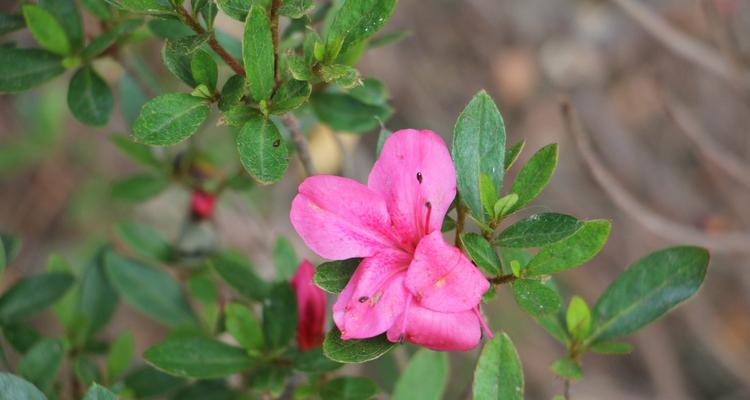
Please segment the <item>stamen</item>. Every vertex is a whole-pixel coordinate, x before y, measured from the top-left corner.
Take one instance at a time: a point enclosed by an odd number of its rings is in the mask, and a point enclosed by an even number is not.
[[[365,302],[370,298],[366,296],[363,296],[358,299],[358,300],[360,303],[364,303]]]
[[[425,202],[425,206],[427,209],[425,225],[425,234],[429,234],[429,225],[431,214],[432,207],[430,201]]]
[[[473,309],[473,310],[479,319],[480,323],[481,324],[486,336],[491,340],[493,337],[493,335],[486,322],[479,308],[479,306],[478,306]]]
[[[401,343],[406,336],[406,332],[408,319],[408,313],[410,305],[412,300],[412,296],[407,296],[407,301],[404,310],[403,315],[403,319],[401,332],[399,336],[400,341]]]
[[[421,184],[423,180],[423,177],[421,172],[417,172],[416,177],[419,183]]]

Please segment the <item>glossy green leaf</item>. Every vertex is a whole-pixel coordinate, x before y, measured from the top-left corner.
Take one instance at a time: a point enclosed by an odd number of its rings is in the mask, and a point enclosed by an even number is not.
[[[514,297],[518,305],[525,311],[533,316],[538,317],[550,314],[555,313],[561,308],[562,300],[557,292],[543,283],[535,280],[525,279],[513,281],[512,286]]]
[[[134,370],[125,377],[124,382],[127,388],[133,392],[136,398],[148,398],[161,395],[171,391],[185,383],[183,379],[162,372],[147,365],[143,366]]]
[[[22,15],[12,14],[8,14],[0,12],[0,35],[8,33],[21,29],[25,27],[25,21]]]
[[[256,352],[260,350],[264,343],[263,334],[261,325],[251,311],[245,306],[239,303],[230,303],[225,306],[226,317],[225,322],[227,331],[235,338],[240,345],[250,352]]]
[[[596,343],[607,342],[631,333],[656,320],[695,294],[703,283],[709,262],[709,255],[705,248],[682,246],[668,248],[651,253],[634,263],[613,282],[609,286],[599,299],[593,309],[593,327],[589,342]]]
[[[129,246],[133,250],[145,257],[157,261],[168,261],[172,259],[175,251],[170,242],[165,239],[159,231],[150,226],[132,221],[127,221],[116,225],[115,230],[119,238]]]
[[[350,66],[342,64],[334,64],[330,65],[325,65],[319,68],[319,77],[325,82],[330,83],[334,83],[342,88],[350,88],[355,87],[361,84],[361,80],[359,72],[354,68]]]
[[[62,64],[62,58],[45,50],[18,48],[6,46],[0,46],[0,92],[16,92],[23,91],[42,84],[63,73],[65,69]]]
[[[64,355],[64,344],[62,339],[55,338],[41,340],[33,346],[23,357],[19,363],[17,369],[22,377],[35,385],[44,392],[48,392],[52,389],[52,385],[61,367]]]
[[[349,95],[344,94],[323,92],[324,93],[316,93],[311,96],[311,104],[316,115],[322,122],[328,125],[335,130],[353,133],[362,133],[374,129],[380,125],[380,123],[388,120],[392,114],[393,110],[386,105],[375,106],[364,103]]]
[[[510,169],[517,160],[525,146],[525,140],[521,140],[513,145],[505,151],[504,168],[506,171]]]
[[[162,176],[147,174],[140,174],[128,177],[115,182],[112,186],[111,191],[114,198],[119,200],[133,202],[142,202],[158,195],[169,185],[169,181]]]
[[[176,77],[186,84],[191,87],[197,86],[192,74],[191,59],[189,55],[180,54],[168,43],[162,50],[162,61],[169,71]]]
[[[491,244],[486,239],[480,235],[475,233],[468,233],[461,235],[461,240],[467,253],[481,271],[488,275],[493,276],[497,275],[501,273],[501,263]]]
[[[518,200],[518,195],[514,193],[511,193],[507,195],[500,198],[494,203],[493,207],[493,211],[496,218],[501,218],[507,215]]]
[[[7,341],[12,347],[15,350],[20,353],[24,353],[28,352],[30,348],[43,339],[41,335],[35,329],[23,324],[14,324],[12,325],[4,325],[2,328],[3,335]]]
[[[573,360],[569,358],[563,358],[554,362],[551,366],[552,371],[561,378],[572,381],[580,379],[583,377],[583,372],[579,364]]]
[[[279,14],[295,19],[300,18],[312,11],[315,5],[313,0],[285,0],[279,10]]]
[[[111,283],[127,303],[146,315],[171,327],[178,327],[195,326],[197,322],[194,314],[179,284],[167,273],[162,270],[144,264],[138,261],[124,257],[114,252],[108,252],[106,256],[106,270]]]
[[[85,59],[91,59],[101,54],[117,42],[117,41],[130,34],[143,24],[143,20],[139,19],[130,19],[120,22],[109,30],[103,33],[90,42],[82,52],[81,57]]]
[[[502,190],[503,184],[506,134],[503,120],[497,107],[491,97],[486,92],[480,91],[469,103],[458,118],[454,130],[452,153],[457,173],[457,185],[461,199],[468,207],[474,217],[484,224],[487,220],[482,204],[480,189],[480,180],[482,175],[488,176],[498,192]]]
[[[117,400],[118,397],[113,392],[102,386],[95,383],[90,386],[83,399],[84,400]]]
[[[101,373],[97,364],[91,357],[80,355],[82,356],[77,356],[73,362],[73,372],[79,384],[83,387],[87,387],[91,385],[95,382],[102,381]]]
[[[368,339],[356,339],[342,340],[340,330],[334,327],[327,334],[323,346],[323,352],[325,356],[334,361],[342,363],[361,363],[373,360],[378,358],[385,354],[395,346],[395,343],[390,342],[384,334]]]
[[[317,286],[325,291],[333,294],[337,294],[341,292],[349,281],[362,260],[361,258],[354,258],[345,260],[333,261],[320,264],[316,269],[313,281]]]
[[[281,282],[272,286],[268,297],[263,304],[263,320],[262,324],[264,341],[269,348],[276,349],[285,347],[294,336],[296,332],[297,318],[297,304],[295,294],[290,284],[286,282]]]
[[[224,111],[224,119],[227,125],[238,128],[242,128],[247,122],[253,119],[262,118],[263,117],[259,110],[246,104],[241,103],[230,107]]]
[[[589,308],[585,301],[580,296],[573,296],[569,304],[566,314],[566,323],[568,331],[573,339],[579,342],[583,341],[591,332],[591,313]]]
[[[91,66],[84,66],[75,73],[70,82],[67,98],[68,106],[70,110],[77,120],[87,125],[100,127],[105,126],[108,122],[114,106],[114,98],[111,90],[109,86],[97,73]]]
[[[338,377],[327,382],[320,388],[320,398],[323,400],[367,400],[372,398],[377,393],[378,389],[376,384],[368,378],[360,377]]]
[[[277,273],[277,279],[281,281],[290,281],[297,269],[300,261],[291,242],[286,237],[279,235],[277,237],[274,245],[272,254]]]
[[[538,196],[547,185],[557,165],[558,151],[557,144],[551,144],[542,148],[534,154],[519,172],[509,192],[514,193],[518,195],[519,199],[511,209],[509,213],[521,209]]]
[[[571,235],[581,228],[583,222],[570,215],[554,213],[542,213],[527,217],[515,223],[500,233],[495,241],[495,244],[503,247],[526,248],[538,247],[557,242]]]
[[[316,373],[333,371],[342,367],[342,364],[329,359],[323,355],[322,348],[319,347],[304,351],[297,352],[294,357],[294,368],[299,371]]]
[[[133,334],[129,331],[125,331],[118,336],[112,343],[110,347],[106,365],[107,373],[107,378],[109,382],[113,382],[121,376],[127,369],[130,365],[135,352],[135,342]]]
[[[274,88],[274,49],[269,20],[264,8],[254,3],[250,8],[245,23],[242,45],[242,58],[247,73],[246,77],[248,86],[253,99],[259,102],[270,98]]]
[[[514,346],[507,334],[503,333],[497,333],[494,338],[485,345],[482,351],[474,373],[473,390],[473,400],[522,400],[524,396],[524,378],[520,359]]]
[[[396,0],[345,0],[333,18],[326,32],[325,57],[327,63],[333,62],[339,54],[345,53],[352,47],[358,44],[378,31],[387,21],[390,17],[396,4]]]
[[[312,88],[310,83],[292,79],[284,82],[273,96],[272,101],[271,112],[275,114],[283,114],[296,109],[306,102],[311,94]]]
[[[49,272],[23,278],[17,282],[0,297],[0,324],[5,325],[19,322],[32,317],[53,304],[64,295],[74,282],[73,276],[67,273],[59,272]]]
[[[43,8],[37,5],[27,4],[22,7],[22,11],[27,26],[36,40],[44,48],[54,53],[61,55],[68,55],[72,49],[70,41],[59,21],[49,12]]]
[[[182,93],[170,93],[152,99],[144,105],[140,115],[133,125],[134,135],[139,142],[152,145],[169,145],[177,143],[187,138],[197,131],[208,115],[209,105],[201,99]]]
[[[497,192],[493,182],[487,175],[481,173],[480,184],[480,197],[481,203],[486,213],[490,218],[490,220],[493,220],[495,216],[494,207],[497,199]]]
[[[32,384],[19,377],[8,373],[2,372],[0,375],[0,398],[10,400],[47,400],[46,396]]]
[[[248,11],[253,3],[253,0],[216,0],[216,3],[221,11],[230,17],[236,20],[245,22]]]
[[[278,129],[273,121],[260,117],[256,117],[247,121],[237,136],[237,145],[242,165],[259,183],[266,184],[274,183],[282,178],[288,167],[288,148]]]
[[[383,83],[375,79],[370,78],[366,78],[361,81],[362,84],[349,90],[349,95],[365,104],[374,105],[385,105],[388,97],[388,93],[386,88]]]
[[[168,3],[163,3],[158,0],[118,0],[117,5],[127,10],[139,12],[161,14],[170,11],[170,9],[166,4]]]
[[[290,73],[295,80],[304,81],[310,81],[315,79],[315,76],[311,69],[309,64],[305,60],[302,56],[296,56],[291,54],[286,56],[285,61]]]
[[[586,262],[599,253],[606,242],[610,232],[611,224],[608,220],[592,220],[586,222],[573,234],[562,240],[543,247],[526,267],[525,272],[529,275],[539,275],[555,273],[576,267]]]
[[[215,91],[218,78],[218,67],[212,56],[205,50],[197,49],[192,56],[191,67],[192,74],[196,83],[205,85],[209,88],[211,92]]]
[[[107,275],[105,268],[105,258],[109,248],[105,246],[98,250],[86,266],[80,281],[77,309],[81,339],[86,340],[93,337],[106,326],[114,314],[118,301],[118,296]]]
[[[81,0],[81,4],[93,15],[103,20],[109,20],[112,16],[112,12],[109,6],[108,0]]]
[[[407,366],[396,382],[392,400],[442,400],[448,378],[449,366],[448,353],[431,351],[427,349],[421,349],[411,357]]]
[[[156,156],[151,148],[151,147],[138,143],[132,141],[124,135],[115,134],[109,137],[113,144],[118,147],[118,149],[133,160],[143,165],[159,171],[162,167],[161,161]]]
[[[148,363],[156,368],[173,375],[188,378],[200,378],[204,379],[224,377],[250,368],[254,363],[253,359],[249,356],[244,349],[236,347],[208,338],[197,336],[173,336],[145,350],[144,358]]]
[[[611,355],[622,355],[631,353],[633,349],[632,345],[628,343],[618,342],[603,342],[590,345],[587,349],[588,351],[600,354]]]
[[[181,388],[169,397],[170,400],[256,400],[254,399],[245,397],[230,388],[225,381],[219,380],[200,380]]]
[[[252,264],[236,252],[226,251],[213,257],[210,262],[213,267],[224,280],[228,284],[240,294],[252,300],[261,301],[268,296],[269,288],[266,283],[255,274]]]
[[[245,81],[244,77],[237,75],[232,75],[225,83],[221,91],[221,97],[218,104],[220,110],[225,111],[229,109],[229,108],[238,104],[244,94]]]

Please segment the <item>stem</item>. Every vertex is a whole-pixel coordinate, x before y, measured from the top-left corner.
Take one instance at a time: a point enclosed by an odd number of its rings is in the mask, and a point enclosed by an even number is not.
[[[565,400],[570,400],[570,380],[566,380],[568,379],[564,380],[564,396]]]
[[[300,160],[305,170],[307,176],[311,176],[316,174],[312,161],[306,139],[300,130],[299,123],[295,117],[292,114],[288,113],[281,117],[282,121],[289,131],[297,149]]]
[[[215,35],[211,32],[208,42],[210,47],[230,66],[235,73],[241,76],[246,76],[243,66],[232,57],[217,41]],[[176,10],[185,23],[198,34],[203,34],[207,32],[183,7],[177,7]]]
[[[496,277],[488,278],[489,282],[494,285],[499,285],[503,284],[510,283],[516,280],[518,278],[514,275],[512,274],[508,274],[506,275],[501,275]]]
[[[460,249],[463,249],[463,246],[461,242],[461,236],[465,223],[467,215],[466,214],[466,209],[463,205],[460,199],[460,195],[457,195],[457,204],[456,208],[457,212],[456,227],[455,242],[455,246]]]
[[[270,27],[272,35],[272,39],[274,55],[274,80],[275,84],[274,89],[274,94],[280,85],[279,75],[278,71],[279,61],[278,53],[279,47],[279,10],[284,0],[272,0],[272,3],[270,11]]]

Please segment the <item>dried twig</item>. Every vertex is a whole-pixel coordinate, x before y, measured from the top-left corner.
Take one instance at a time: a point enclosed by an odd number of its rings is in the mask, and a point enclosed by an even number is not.
[[[312,162],[308,146],[307,141],[300,129],[298,120],[291,114],[287,113],[282,117],[282,121],[289,131],[297,149],[298,155],[308,177],[316,174],[316,171]]]

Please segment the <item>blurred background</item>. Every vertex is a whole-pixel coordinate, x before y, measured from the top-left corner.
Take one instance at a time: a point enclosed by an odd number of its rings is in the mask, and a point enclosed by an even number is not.
[[[628,339],[636,348],[630,356],[587,356],[584,360],[584,379],[571,388],[574,399],[750,399],[750,26],[750,3],[746,0],[401,0],[385,31],[410,31],[411,35],[396,44],[368,52],[359,66],[364,75],[382,79],[389,89],[395,114],[386,127],[432,129],[449,139],[458,114],[477,90],[486,89],[500,105],[511,144],[525,138],[527,147],[510,176],[539,147],[554,141],[560,144],[560,163],[549,187],[525,213],[555,210],[585,218],[612,218],[614,230],[603,252],[584,267],[560,275],[559,283],[567,297],[577,292],[591,304],[626,266],[652,250],[679,243],[705,245],[713,251],[708,277],[700,293],[676,312]],[[107,137],[127,131],[127,116],[116,115],[106,129],[90,129],[74,121],[66,109],[64,78],[18,96],[0,96],[0,229],[23,237],[23,251],[5,275],[4,286],[19,276],[42,270],[47,256],[54,251],[83,264],[96,244],[115,239],[111,225],[126,218],[147,222],[176,240],[184,234],[189,195],[177,186],[136,207],[111,196],[111,182],[141,170],[114,147]],[[272,276],[271,249],[277,233],[291,237],[299,253],[319,263],[295,235],[288,220],[288,205],[303,174],[296,163],[280,184],[221,197],[213,228],[222,243],[250,255],[263,276]],[[507,288],[500,288],[497,299],[486,310],[492,329],[509,331],[519,351],[526,375],[527,399],[548,399],[562,391],[562,381],[555,379],[547,366],[565,353],[563,348],[516,306]],[[335,134],[325,126],[309,126],[311,151],[318,171],[341,174],[364,181],[374,160],[377,135]],[[165,335],[161,327],[121,304],[114,323],[104,333],[112,336],[125,326],[135,329],[139,351]],[[196,140],[218,166],[237,165],[237,156],[225,128],[206,124]],[[446,399],[467,399],[477,351],[452,355],[451,378]],[[141,42],[131,56],[155,74],[154,91],[178,86],[160,62],[158,40]],[[386,391],[410,349],[404,348],[376,362],[354,367],[374,376]],[[581,129],[567,130],[560,104],[568,104],[579,119]],[[114,84],[124,72],[119,63],[99,67]],[[223,18],[216,25],[234,36],[241,32],[240,24]],[[60,330],[50,314],[36,322],[39,330]],[[27,33],[20,33],[13,40],[33,44]],[[3,0],[0,9],[14,9],[16,1]]]

